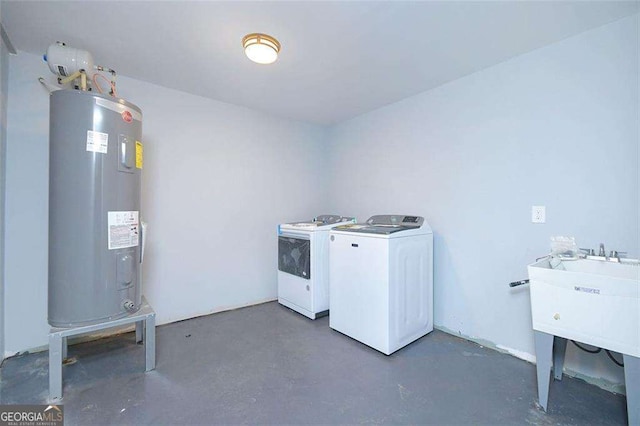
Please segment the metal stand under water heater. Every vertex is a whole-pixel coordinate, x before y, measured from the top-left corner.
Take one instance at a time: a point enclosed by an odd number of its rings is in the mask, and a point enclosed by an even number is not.
[[[50,153],[48,321],[54,327],[76,327],[120,318],[137,311],[141,305],[141,266],[143,251],[143,239],[140,212],[142,153],[142,112],[137,106],[111,95],[101,94],[83,86],[81,90],[70,89],[53,91],[50,95]],[[68,53],[60,43],[54,47]],[[82,85],[86,84],[87,77],[82,75]],[[64,70],[60,64],[51,69]],[[54,58],[45,58],[52,65]]]

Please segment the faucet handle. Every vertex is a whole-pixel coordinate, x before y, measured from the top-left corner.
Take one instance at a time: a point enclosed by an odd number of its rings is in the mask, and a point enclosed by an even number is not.
[[[584,254],[593,256],[595,253],[594,249],[584,248],[579,248],[579,250],[584,252]]]
[[[627,252],[622,252],[614,250],[611,250],[610,255],[609,257],[616,258],[618,258],[623,257],[627,255]]]

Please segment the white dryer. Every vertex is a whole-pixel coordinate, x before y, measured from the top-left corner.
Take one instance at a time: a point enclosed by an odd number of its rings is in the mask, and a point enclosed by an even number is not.
[[[380,215],[373,216],[364,224],[339,225],[330,231],[330,327],[388,355],[405,346],[433,330],[433,232],[421,216]]]
[[[278,225],[278,302],[285,306],[313,319],[327,314],[329,307],[329,232],[332,227],[347,223],[355,223],[355,218],[333,215],[321,215],[309,221]]]

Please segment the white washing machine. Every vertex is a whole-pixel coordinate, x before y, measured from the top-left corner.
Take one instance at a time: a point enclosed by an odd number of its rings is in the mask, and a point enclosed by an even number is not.
[[[371,217],[365,224],[342,225],[330,230],[330,327],[371,347],[388,355],[405,346],[433,330],[433,232],[421,216],[380,215]]]
[[[312,319],[328,314],[329,306],[329,232],[332,227],[347,223],[355,223],[355,218],[333,215],[321,215],[310,221],[285,224],[278,225],[278,302]]]

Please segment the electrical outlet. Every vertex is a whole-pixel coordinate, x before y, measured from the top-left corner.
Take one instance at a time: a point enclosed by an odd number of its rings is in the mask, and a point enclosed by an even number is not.
[[[532,223],[545,223],[546,219],[546,210],[545,206],[532,206],[532,217],[531,219]]]

